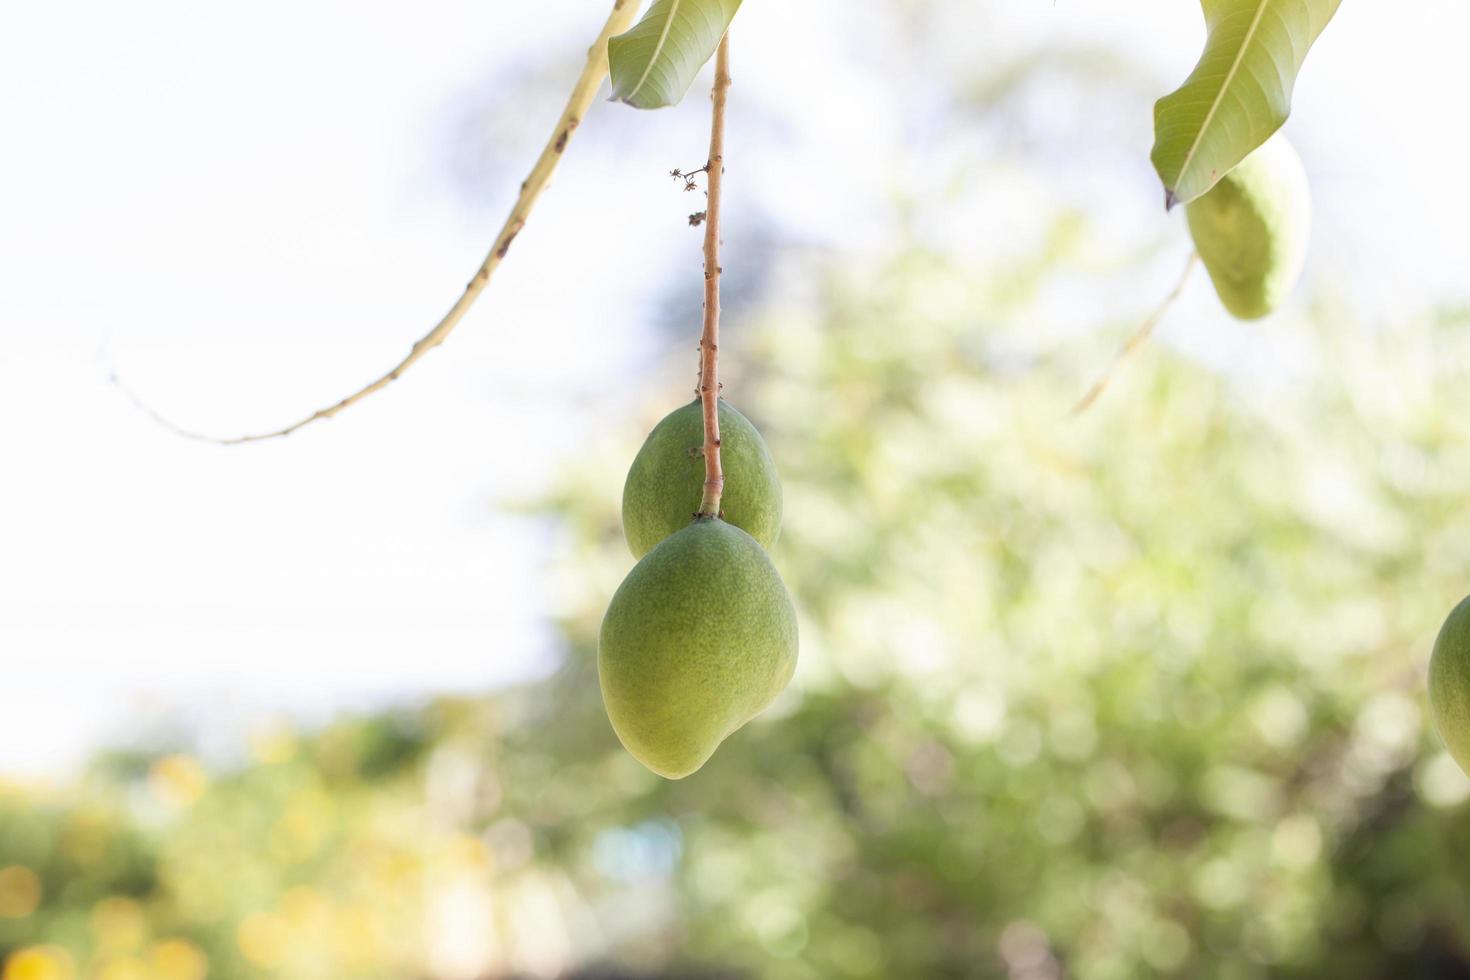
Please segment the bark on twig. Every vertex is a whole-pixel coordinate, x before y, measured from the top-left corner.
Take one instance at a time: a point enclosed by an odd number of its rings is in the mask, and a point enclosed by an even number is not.
[[[1165,299],[1143,322],[1119,349],[1114,358],[1102,375],[1072,409],[1070,414],[1074,417],[1088,410],[1106,390],[1115,374],[1130,357],[1148,340],[1158,323],[1182,293],[1199,258],[1198,253],[1191,253],[1184,270],[1175,286]]]
[[[330,418],[392,383],[429,352],[444,342],[482,293],[526,223],[539,197],[546,190],[567,146],[592,103],[608,70],[608,39],[629,29],[639,8],[635,0],[614,0],[613,8],[596,41],[589,50],[587,62],[552,133],[484,261],[464,289],[463,294],[435,326],[414,344],[409,353],[386,373],[362,389],[283,428],[267,432],[223,438],[188,430],[164,417],[141,400],[114,375],[112,379],[137,406],[162,425],[183,437],[225,445],[241,444],[286,436],[319,420]]]

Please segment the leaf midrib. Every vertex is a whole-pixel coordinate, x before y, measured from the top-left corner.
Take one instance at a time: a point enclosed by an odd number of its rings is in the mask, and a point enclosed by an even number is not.
[[[676,15],[683,0],[672,0],[668,16],[655,46],[642,75],[634,86],[624,98],[629,101],[635,98],[647,81],[667,42]]]
[[[1240,70],[1247,52],[1260,26],[1271,0],[1261,0],[1243,39],[1241,46],[1228,72],[1216,98],[1212,103],[1197,134],[1181,164],[1175,186],[1183,182],[1185,176],[1202,143],[1208,129]]]

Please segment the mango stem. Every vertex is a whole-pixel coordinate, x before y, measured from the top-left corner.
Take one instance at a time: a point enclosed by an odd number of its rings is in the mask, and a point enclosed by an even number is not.
[[[724,165],[725,110],[731,79],[729,68],[729,39],[727,31],[717,50],[715,77],[712,92],[712,119],[709,156],[707,166],[707,206],[703,249],[704,257],[704,295],[703,326],[700,344],[700,394],[704,427],[704,454],[706,475],[699,512],[700,517],[719,517],[724,484],[720,452],[718,354],[721,267],[719,262],[721,205]]]

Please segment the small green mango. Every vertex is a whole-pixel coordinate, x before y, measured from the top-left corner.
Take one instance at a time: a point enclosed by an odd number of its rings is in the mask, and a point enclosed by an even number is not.
[[[1194,244],[1224,306],[1234,316],[1247,321],[1269,315],[1286,299],[1298,281],[1305,261],[1310,228],[1310,190],[1302,162],[1285,137],[1278,133],[1231,170],[1211,190],[1187,205],[1187,220]]]
[[[1435,726],[1451,755],[1466,773],[1470,775],[1470,596],[1456,606],[1443,624],[1434,646],[1429,668],[1429,703]]]
[[[689,525],[701,503],[705,476],[702,404],[697,400],[670,413],[654,428],[633,461],[625,483],[622,506],[624,535],[634,556],[640,559],[665,538]],[[782,493],[773,458],[758,430],[740,413],[721,399],[718,404],[720,431],[720,458],[726,481],[722,504],[723,519],[750,534],[766,548],[772,547],[779,535],[782,511]]]
[[[680,779],[700,769],[723,740],[763,710],[790,681],[797,660],[797,624],[794,608],[782,580],[761,545],[747,533],[717,518],[700,518],[664,540],[639,561],[615,593],[601,626],[597,666],[604,703],[612,726],[626,749],[651,771],[670,779]]]

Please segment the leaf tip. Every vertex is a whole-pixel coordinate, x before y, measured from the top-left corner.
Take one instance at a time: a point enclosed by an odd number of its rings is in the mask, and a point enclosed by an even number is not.
[[[1165,206],[1166,212],[1172,211],[1179,203],[1178,197],[1173,189],[1166,189],[1165,198]]]

